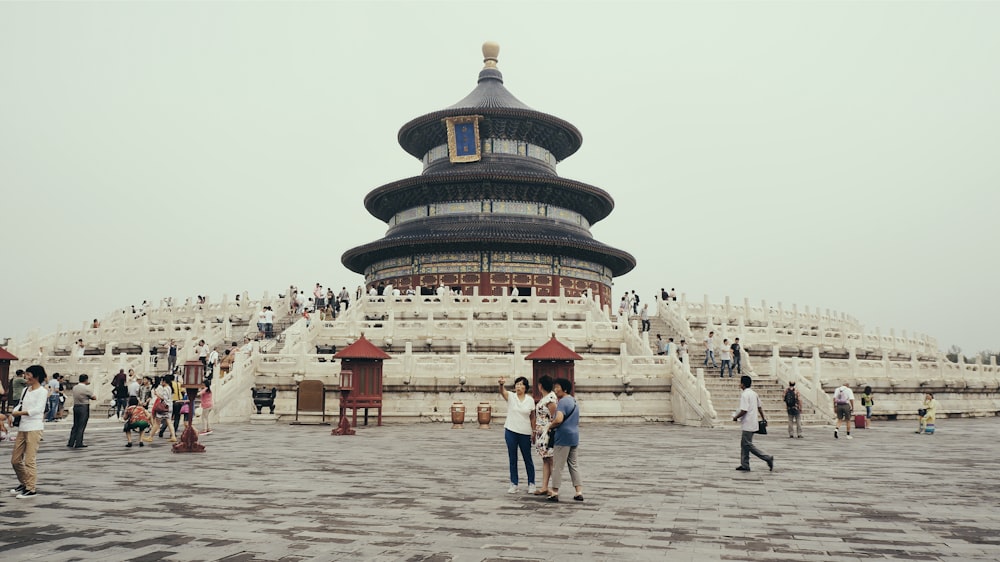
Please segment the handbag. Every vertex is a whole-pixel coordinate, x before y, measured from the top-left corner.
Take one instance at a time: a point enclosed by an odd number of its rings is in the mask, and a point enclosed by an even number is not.
[[[15,427],[19,427],[22,420],[22,416],[15,416],[11,422],[11,426]],[[15,409],[19,409],[22,408],[23,401],[28,389],[25,388],[19,401]]]
[[[758,430],[756,433],[764,435],[768,434],[767,433],[767,424],[768,426],[767,420],[760,420],[758,423]]]
[[[922,417],[926,415],[927,413],[927,409],[921,408],[919,409],[918,410],[918,415]]]
[[[154,414],[163,414],[168,413],[169,409],[166,404],[163,400],[158,398],[154,403],[153,410]]]

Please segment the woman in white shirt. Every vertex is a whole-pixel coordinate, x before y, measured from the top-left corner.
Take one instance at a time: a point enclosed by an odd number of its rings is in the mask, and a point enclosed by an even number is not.
[[[528,477],[528,493],[532,494],[536,493],[535,478],[535,471],[532,458],[531,447],[533,423],[532,418],[534,413],[535,403],[531,396],[525,394],[530,383],[525,377],[516,377],[514,384],[514,392],[508,392],[505,388],[506,378],[499,378],[500,394],[507,402],[507,416],[505,426],[505,439],[509,456],[510,486],[508,493],[512,494],[518,492],[518,468],[517,453],[519,448],[525,465]]]

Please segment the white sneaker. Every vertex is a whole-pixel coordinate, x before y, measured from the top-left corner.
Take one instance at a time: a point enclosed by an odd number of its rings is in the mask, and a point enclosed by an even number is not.
[[[507,493],[509,494],[513,494],[517,493],[518,490],[518,486],[513,484],[508,488]]]
[[[846,437],[846,439],[853,439],[853,437],[849,434],[847,434]]]
[[[535,484],[529,484],[528,489],[528,494],[535,494],[537,489]]]

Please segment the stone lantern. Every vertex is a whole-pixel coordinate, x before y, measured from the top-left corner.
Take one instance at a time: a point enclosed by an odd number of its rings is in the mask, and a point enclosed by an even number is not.
[[[354,384],[353,371],[346,369],[341,371],[340,386],[341,395],[340,404],[340,421],[337,428],[331,431],[331,435],[355,435],[356,433],[346,415],[348,399],[352,390],[354,390]]]
[[[172,449],[174,453],[205,452],[205,447],[198,442],[198,433],[191,422],[194,416],[197,396],[200,386],[204,383],[205,367],[199,360],[188,360],[182,367],[181,373],[182,378],[181,385],[186,390],[189,412],[185,421],[185,428],[180,437],[179,441],[173,445]]]

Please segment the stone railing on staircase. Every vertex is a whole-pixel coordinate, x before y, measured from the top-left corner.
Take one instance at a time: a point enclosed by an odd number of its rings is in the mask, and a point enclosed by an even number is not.
[[[689,363],[681,362],[674,352],[664,357],[671,372],[671,394],[674,422],[684,425],[695,425],[705,427],[713,427],[719,425],[719,420],[710,395],[705,384],[703,371],[698,369],[697,376],[691,372]]]
[[[786,361],[776,355],[771,358],[774,363],[772,370],[775,374],[776,379],[786,388],[793,380],[799,392],[803,405],[803,410],[813,409],[822,417],[829,420],[835,419],[836,415],[833,409],[831,398],[824,390],[819,374],[815,371],[808,377],[801,371],[799,358],[790,358]]]
[[[225,376],[217,379],[213,386],[213,408],[209,418],[211,423],[247,422],[254,411],[251,391],[255,383],[257,361],[261,355],[258,346],[254,345],[253,349],[250,353],[238,352],[231,369]]]

